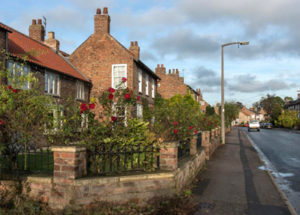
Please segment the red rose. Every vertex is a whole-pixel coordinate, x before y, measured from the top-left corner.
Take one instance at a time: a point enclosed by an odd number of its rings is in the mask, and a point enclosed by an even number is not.
[[[95,107],[95,103],[91,103],[93,104],[89,104],[89,109],[94,109]]]
[[[177,126],[178,124],[175,120],[173,123],[174,126]]]
[[[137,96],[137,100],[139,101],[140,100],[140,96]]]
[[[127,81],[127,78],[123,77],[122,80],[123,83]]]
[[[13,93],[18,93],[18,89],[12,89]]]
[[[130,94],[133,94],[133,90],[132,91],[131,89]]]
[[[130,99],[131,97],[131,95],[127,93],[127,94],[124,95],[125,100],[126,99]]]
[[[178,133],[178,129],[174,129],[173,131],[176,135]]]
[[[109,100],[113,100],[114,96],[113,94],[109,94],[108,97]]]
[[[80,108],[80,113],[83,113],[84,111],[88,110],[88,106],[84,103],[81,103]]]
[[[111,119],[113,122],[117,120],[117,117],[113,116],[111,116]]]
[[[0,123],[0,125],[4,125],[4,120],[1,120]]]
[[[199,132],[196,130],[195,129],[194,134],[197,134]]]
[[[189,130],[192,130],[193,128],[193,126],[189,126]]]
[[[13,86],[9,85],[8,84],[7,89],[12,89],[12,87]]]
[[[107,90],[111,93],[114,93],[115,91],[115,89],[111,87]]]

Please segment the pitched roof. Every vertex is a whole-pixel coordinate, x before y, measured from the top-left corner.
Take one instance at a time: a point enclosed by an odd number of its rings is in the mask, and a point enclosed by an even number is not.
[[[253,113],[253,112],[249,110],[245,107],[244,106],[241,110],[241,112],[245,114],[246,115],[250,116],[255,113]]]
[[[1,23],[0,22],[0,27],[4,28],[12,32],[8,34],[8,52],[13,56],[22,58],[25,56],[29,56],[26,60],[30,62],[41,66],[47,68],[51,69],[64,74],[84,81],[89,82],[89,79],[81,73],[69,62],[61,55],[57,53],[51,48],[23,34],[14,29],[7,26]]]

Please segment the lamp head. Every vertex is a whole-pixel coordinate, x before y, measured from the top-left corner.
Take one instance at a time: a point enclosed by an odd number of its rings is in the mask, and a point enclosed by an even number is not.
[[[239,45],[249,45],[249,42],[247,41],[245,42],[239,42]]]

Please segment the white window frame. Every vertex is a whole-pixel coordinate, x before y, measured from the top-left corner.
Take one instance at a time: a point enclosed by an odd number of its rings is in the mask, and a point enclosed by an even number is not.
[[[120,67],[124,66],[125,68],[125,73],[123,77],[122,75],[122,79],[124,77],[127,79],[127,64],[113,64],[112,67],[111,78],[112,76],[112,88],[117,88],[115,87],[116,83],[114,83],[114,78],[115,80],[114,73],[114,68],[116,67]],[[121,86],[121,89],[125,88],[123,89],[127,88],[127,81],[124,83],[124,86]],[[117,86],[119,84],[118,82]]]
[[[141,118],[142,120],[143,116],[143,105],[141,104],[137,104],[137,118]]]
[[[143,84],[142,83],[142,79],[143,73],[141,69],[139,69],[138,72],[138,92],[141,93],[142,93],[142,88]]]
[[[152,98],[155,98],[155,81],[156,80],[152,79]]]
[[[76,99],[81,100],[85,100],[85,86],[84,82],[77,80],[76,85]]]
[[[44,87],[44,92],[47,94],[56,96],[60,96],[60,89],[61,83],[60,76],[61,75],[50,72],[45,72],[44,82],[45,80]],[[50,82],[52,81],[53,92],[50,92]],[[57,84],[55,80],[59,80],[57,82]],[[47,86],[46,88],[46,84],[47,82]],[[55,87],[56,85],[56,89],[55,91]],[[46,79],[47,76],[47,81]]]
[[[149,75],[147,74],[145,74],[145,95],[147,95],[148,97],[149,93]]]
[[[20,75],[24,75],[24,68],[27,68],[27,72],[26,76],[29,76],[31,72],[31,70],[30,66],[26,65],[23,65],[23,67],[20,63],[12,61],[8,60],[10,61],[7,61],[7,68],[9,71],[9,77],[10,75],[13,80],[15,76],[18,76],[19,71],[20,73]],[[30,89],[30,85],[29,81],[25,81],[23,86],[12,86],[19,89],[27,90]],[[9,82],[8,84],[10,85],[14,85],[14,84]]]

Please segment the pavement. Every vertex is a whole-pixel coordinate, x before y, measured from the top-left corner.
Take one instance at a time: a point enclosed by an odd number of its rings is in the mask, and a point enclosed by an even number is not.
[[[275,185],[267,172],[259,169],[263,164],[255,150],[241,129],[235,128],[226,136],[226,144],[219,147],[213,155],[211,160],[207,162],[206,170],[199,174],[192,189],[193,197],[197,204],[197,211],[193,214],[197,215],[201,214],[218,215],[289,215],[291,214],[284,199]]]

